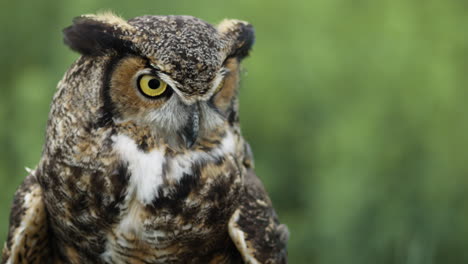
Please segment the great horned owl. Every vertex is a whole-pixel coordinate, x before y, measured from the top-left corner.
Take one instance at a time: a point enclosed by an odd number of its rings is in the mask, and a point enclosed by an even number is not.
[[[247,56],[255,38],[251,24],[237,20],[225,20],[215,27],[197,18],[186,16],[140,16],[127,21],[112,14],[79,16],[64,32],[64,42],[82,55],[71,67],[60,82],[52,103],[42,157],[37,167],[26,178],[16,193],[11,214],[9,234],[3,253],[3,263],[286,263],[287,228],[279,223],[271,202],[261,183],[254,173],[251,150],[241,135],[238,114],[238,90],[240,61]]]

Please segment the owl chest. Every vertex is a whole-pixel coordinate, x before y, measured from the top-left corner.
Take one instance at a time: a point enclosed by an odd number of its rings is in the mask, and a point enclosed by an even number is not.
[[[196,256],[207,256],[222,248],[224,243],[228,242],[227,222],[237,206],[239,194],[241,187],[241,173],[235,156],[229,154],[223,155],[208,155],[193,153],[169,158],[161,153],[153,152],[143,154],[136,152],[126,157],[129,174],[128,186],[118,221],[107,235],[106,251],[102,256],[107,262],[116,263],[129,261],[132,257],[137,255],[144,259],[156,260],[162,263],[172,261],[180,261],[186,258],[192,259]]]

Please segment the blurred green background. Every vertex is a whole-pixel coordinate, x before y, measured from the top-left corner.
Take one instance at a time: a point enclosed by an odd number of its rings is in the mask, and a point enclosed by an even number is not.
[[[249,140],[255,153],[257,173],[265,183],[281,219],[292,231],[289,246],[290,263],[425,263],[468,263],[468,92],[468,1],[355,0],[275,1],[268,0],[212,1],[207,0],[189,1],[74,1],[52,0],[43,1],[1,0],[0,10],[0,243],[6,238],[9,209],[14,191],[25,175],[24,166],[34,167],[40,158],[49,106],[57,83],[68,67],[78,56],[63,45],[61,31],[77,15],[105,10],[113,10],[126,18],[147,14],[190,14],[216,24],[225,17],[247,20],[255,26],[257,38],[251,57],[245,60],[241,97],[241,120],[245,137]]]

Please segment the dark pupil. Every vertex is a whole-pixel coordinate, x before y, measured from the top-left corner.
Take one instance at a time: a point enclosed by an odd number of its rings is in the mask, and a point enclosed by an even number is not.
[[[149,88],[154,89],[155,89],[159,88],[160,84],[160,81],[156,79],[151,79],[148,83]]]

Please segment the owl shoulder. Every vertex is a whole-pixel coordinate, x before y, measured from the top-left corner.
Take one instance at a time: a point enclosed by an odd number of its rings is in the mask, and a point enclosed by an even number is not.
[[[2,257],[2,263],[52,263],[52,259],[49,251],[50,247],[50,234],[48,226],[47,215],[43,198],[42,199],[43,191],[36,178],[33,170],[25,179],[16,192],[11,210],[9,230],[8,238],[4,246]]]
[[[289,232],[287,226],[279,222],[278,217],[273,207],[270,199],[262,183],[253,170],[253,160],[249,147],[244,162],[246,169],[246,174],[244,178],[244,194],[241,199],[240,205],[234,212],[229,221],[228,228],[229,234],[245,262],[250,264],[263,263],[287,263],[286,243],[289,237]]]

